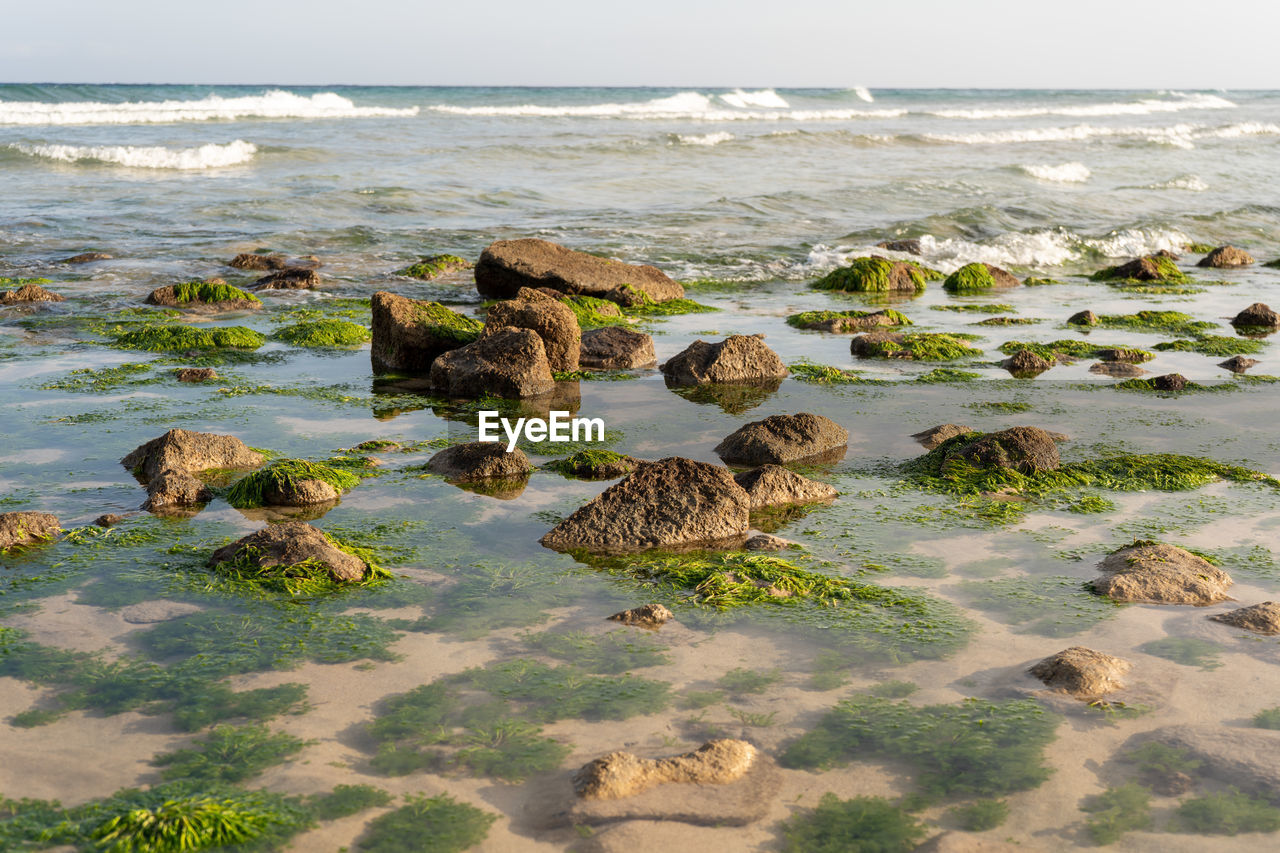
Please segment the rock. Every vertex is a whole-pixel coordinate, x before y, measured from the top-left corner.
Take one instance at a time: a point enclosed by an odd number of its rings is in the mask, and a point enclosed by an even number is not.
[[[666,607],[660,604],[647,604],[640,607],[619,612],[607,617],[612,621],[617,621],[626,625],[651,629],[655,629],[674,618],[674,614]]]
[[[1202,606],[1229,599],[1225,590],[1233,584],[1229,575],[1204,559],[1181,548],[1161,543],[1144,542],[1122,548],[1107,556],[1099,566],[1106,575],[1091,584],[1096,592],[1117,601],[1163,604],[1188,604]]]
[[[1132,741],[1152,741],[1187,752],[1202,763],[1196,771],[1197,778],[1210,780],[1276,801],[1280,800],[1280,731],[1252,728],[1238,728],[1215,724],[1176,725],[1160,728],[1148,734],[1136,736]]]
[[[883,241],[876,244],[876,248],[882,248],[891,251],[906,253],[915,255],[919,255],[923,254],[921,240],[917,238],[909,238],[907,239]]]
[[[1216,248],[1209,253],[1197,263],[1197,267],[1210,268],[1231,268],[1251,265],[1255,262],[1254,258],[1246,252],[1230,245]]]
[[[148,497],[142,508],[148,511],[161,511],[172,508],[197,506],[208,502],[213,496],[212,491],[202,482],[187,471],[169,467],[150,479],[147,485]]]
[[[564,294],[592,296],[616,301],[627,291],[624,285],[641,292],[656,303],[685,296],[683,287],[656,268],[648,265],[632,265],[571,250],[554,243],[538,239],[495,241],[483,251],[474,272],[477,289],[484,297],[510,299],[523,287],[549,287]]]
[[[928,450],[932,450],[955,436],[976,431],[971,427],[953,424],[943,424],[912,435],[911,437]]]
[[[416,300],[379,290],[371,298],[372,318],[371,360],[374,370],[418,374],[428,373],[435,359],[444,353],[475,341],[484,327],[479,321],[463,315],[435,302]]]
[[[1242,355],[1236,355],[1217,365],[1236,373],[1244,373],[1247,369],[1260,363],[1258,360],[1246,357]]]
[[[0,304],[4,305],[40,302],[64,302],[66,298],[35,284],[27,284],[15,289],[11,289],[0,294]]]
[[[756,551],[769,552],[785,550],[791,547],[793,542],[771,534],[762,533],[750,537],[744,544],[744,549],[750,551]]]
[[[216,568],[220,563],[231,561],[242,555],[258,567],[290,566],[312,560],[327,569],[334,581],[353,581],[363,579],[367,568],[363,560],[334,546],[320,530],[304,522],[287,522],[270,525],[213,552],[208,562],[208,566]]]
[[[428,256],[422,256],[417,262],[396,270],[393,274],[428,281],[453,273],[472,269],[473,265],[465,259],[452,254],[437,254]]]
[[[195,432],[173,428],[161,436],[138,447],[121,460],[122,465],[147,481],[169,468],[194,473],[215,468],[228,469],[250,469],[259,467],[264,461],[262,454],[252,450],[234,436]]]
[[[263,505],[270,507],[305,507],[337,502],[341,496],[340,490],[324,480],[314,479],[276,479],[267,484],[262,493]]]
[[[1107,348],[1096,351],[1098,358],[1105,362],[1136,364],[1144,363],[1152,358],[1150,354],[1139,349],[1127,348]]]
[[[610,753],[587,764],[573,776],[573,785],[578,798],[592,800],[613,800],[631,797],[662,784],[724,785],[741,779],[750,770],[757,756],[756,748],[746,741],[729,739],[710,740],[696,751],[661,759],[647,759],[622,751]]]
[[[1082,700],[1093,700],[1125,687],[1120,678],[1132,668],[1132,664],[1125,660],[1084,647],[1076,646],[1064,650],[1035,664],[1028,672],[1048,686]]]
[[[812,503],[833,500],[837,495],[837,490],[828,484],[809,479],[778,465],[767,464],[758,468],[735,475],[734,479],[748,494],[750,501],[750,509],[754,511],[770,507]]]
[[[151,624],[169,621],[203,611],[200,606],[187,602],[164,600],[157,600],[128,605],[119,611],[121,618],[126,622],[132,624]]]
[[[652,336],[619,326],[607,326],[600,328],[583,331],[581,338],[580,366],[597,369],[628,369],[648,367],[657,364]]]
[[[688,386],[709,383],[725,383],[746,384],[779,380],[787,376],[788,372],[778,355],[764,343],[760,336],[733,335],[717,343],[709,343],[698,340],[659,367],[670,386]]]
[[[656,462],[642,462],[632,474],[612,486],[565,519],[539,541],[546,547],[562,551],[580,548],[602,552],[626,552],[649,548],[713,545],[742,539],[748,528],[750,502],[747,493],[736,483],[727,468],[672,456]]]
[[[517,447],[509,454],[501,442],[470,442],[451,446],[435,454],[427,463],[427,469],[448,479],[462,482],[495,479],[525,479],[533,472],[533,466],[525,453]]]
[[[856,330],[900,325],[897,319],[884,310],[880,310],[857,316],[847,314],[810,321],[805,323],[802,328],[809,330],[837,333],[851,332]]]
[[[1211,616],[1213,620],[1260,634],[1269,635],[1280,634],[1280,603],[1268,601],[1262,603]]]
[[[1012,375],[1019,378],[1026,378],[1033,377],[1050,369],[1055,364],[1029,350],[1021,349],[1000,364]]]
[[[1003,269],[989,263],[970,263],[955,271],[944,280],[943,288],[950,292],[968,292],[993,288],[1019,287],[1021,283],[1015,276]]]
[[[1076,313],[1067,319],[1067,323],[1073,325],[1084,325],[1091,326],[1096,325],[1099,321],[1099,317],[1091,310],[1085,310]]]
[[[228,262],[229,266],[239,269],[253,271],[271,271],[284,269],[287,264],[283,255],[275,254],[241,253]]]
[[[945,831],[914,849],[914,853],[1037,853],[1043,848],[976,835],[969,832],[953,831]]]
[[[570,476],[587,479],[615,479],[632,473],[641,462],[632,457],[608,451],[596,450],[583,450],[554,463],[548,467],[553,467],[561,473]]]
[[[113,256],[104,252],[85,252],[63,259],[60,263],[69,264],[80,264],[113,259]]]
[[[195,313],[209,313],[258,310],[263,307],[261,301],[255,298],[240,298],[219,299],[215,301],[205,301],[198,296],[184,301],[179,300],[176,286],[166,285],[152,291],[143,302],[147,304],[176,308]],[[207,279],[203,284],[215,286],[226,286],[224,279]],[[247,297],[247,293],[241,293]]]
[[[1260,302],[1252,304],[1243,310],[1232,319],[1231,323],[1236,326],[1273,328],[1280,327],[1280,315],[1265,304]]]
[[[979,468],[1007,468],[1026,474],[1055,470],[1060,466],[1060,458],[1053,434],[1040,428],[1028,426],[1019,426],[997,432],[980,435],[950,452],[947,459],[961,459]]]
[[[803,460],[836,461],[843,457],[847,447],[849,432],[827,417],[806,413],[793,415],[775,415],[743,426],[727,437],[714,450],[725,462],[750,465],[787,464]]]
[[[430,380],[432,387],[449,395],[475,398],[488,394],[510,398],[536,397],[554,391],[555,382],[542,340],[536,332],[526,329],[503,328],[486,331],[484,336],[476,341],[438,356],[431,365]]]
[[[257,279],[250,288],[256,291],[277,290],[312,289],[320,285],[320,277],[314,270],[294,267],[287,267]]]
[[[875,331],[855,336],[850,343],[851,353],[858,357],[874,357],[879,354],[875,344],[887,343],[900,344],[904,342],[905,337],[902,333],[887,331]]]
[[[58,518],[51,513],[35,511],[0,512],[0,552],[17,547],[43,543],[55,539],[61,530]]]
[[[1187,386],[1189,381],[1185,376],[1175,373],[1155,377],[1150,381],[1152,389],[1163,391],[1183,391]]]
[[[582,332],[574,312],[557,300],[525,287],[519,294],[519,298],[496,303],[489,308],[482,338],[507,328],[527,329],[535,332],[542,340],[547,359],[552,371],[572,372],[578,370]]]
[[[1132,378],[1145,375],[1147,371],[1137,365],[1121,362],[1103,361],[1091,365],[1089,369],[1091,373],[1101,374],[1115,378]]]
[[[119,514],[108,513],[100,516],[94,519],[93,524],[100,527],[107,528],[112,527],[124,520],[126,516]]]
[[[185,382],[201,382],[213,380],[218,378],[218,374],[214,368],[204,367],[206,368],[180,368],[175,370],[174,374],[178,381]]]
[[[1165,272],[1158,263],[1149,256],[1144,256],[1114,267],[1108,273],[1107,277],[1111,279],[1141,281],[1163,281],[1166,277]]]

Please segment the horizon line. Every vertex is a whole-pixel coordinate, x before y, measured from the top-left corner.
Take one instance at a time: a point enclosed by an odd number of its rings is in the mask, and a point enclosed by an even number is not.
[[[310,88],[444,88],[467,89],[493,88],[526,89],[741,89],[854,91],[860,89],[871,91],[1025,91],[1058,92],[1082,91],[1089,92],[1184,91],[1201,92],[1280,92],[1280,88],[1267,88],[1208,86],[1178,86],[1174,85],[1086,87],[1078,86],[926,86],[801,85],[733,84],[663,84],[641,83],[619,84],[439,83],[350,83],[334,82],[312,83],[289,83],[270,81],[240,82],[198,82],[190,81],[164,82],[9,80],[0,82],[0,86],[191,86]]]

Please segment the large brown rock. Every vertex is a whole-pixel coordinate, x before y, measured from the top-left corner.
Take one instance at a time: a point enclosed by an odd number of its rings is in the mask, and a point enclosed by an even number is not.
[[[652,336],[619,326],[608,326],[582,332],[581,341],[580,363],[582,367],[613,370],[649,367],[657,364]]]
[[[232,561],[242,554],[255,565],[265,568],[290,566],[309,561],[321,564],[335,581],[351,581],[363,579],[368,568],[361,559],[334,546],[320,530],[304,522],[288,522],[271,525],[214,551],[208,562],[209,567],[217,567],[220,563]]]
[[[51,513],[35,511],[0,512],[0,552],[12,548],[43,543],[54,539],[62,531],[57,517]]]
[[[451,446],[438,452],[427,463],[427,469],[448,479],[464,482],[495,479],[526,479],[534,469],[526,454],[517,447],[508,453],[504,444],[497,442],[470,442]]]
[[[660,759],[646,759],[624,751],[610,753],[587,764],[574,775],[573,782],[576,793],[582,799],[621,799],[634,796],[656,786],[666,784],[721,785],[733,782],[745,776],[755,761],[757,752],[754,746],[743,740],[721,739],[707,742],[696,751]]]
[[[582,335],[576,314],[560,301],[525,287],[517,298],[496,303],[489,308],[482,338],[506,328],[528,329],[535,332],[542,340],[547,359],[553,371],[571,372],[578,370]]]
[[[768,464],[736,475],[734,479],[748,494],[752,511],[765,508],[830,501],[837,497],[837,490],[828,484],[806,478],[780,465]]]
[[[1114,600],[1141,603],[1206,605],[1229,599],[1225,590],[1233,584],[1228,574],[1202,558],[1179,547],[1161,543],[1139,543],[1118,550],[1107,556],[1099,566],[1106,575],[1092,582],[1095,591]]]
[[[760,336],[733,335],[717,343],[709,343],[699,340],[663,364],[660,369],[670,385],[687,386],[714,383],[746,384],[779,380],[789,375],[787,369],[777,354],[765,344]]]
[[[1197,263],[1197,267],[1210,268],[1231,268],[1252,265],[1256,261],[1251,255],[1240,249],[1229,245],[1216,248],[1209,253]]]
[[[275,507],[312,507],[337,502],[341,496],[339,489],[326,481],[318,479],[297,479],[281,478],[272,480],[264,489],[262,495],[264,506]]]
[[[1262,603],[1211,616],[1213,620],[1260,634],[1269,635],[1280,634],[1280,603],[1268,601]]]
[[[1060,462],[1060,457],[1053,434],[1037,427],[1019,426],[997,432],[980,435],[956,448],[948,454],[947,460],[960,459],[980,468],[1006,468],[1029,474],[1058,469]]]
[[[430,380],[432,387],[451,396],[478,397],[488,394],[510,398],[534,397],[552,393],[555,382],[542,340],[536,332],[526,329],[503,328],[486,331],[485,336],[465,346],[451,350],[437,357],[430,367]]]
[[[804,460],[833,461],[843,457],[848,442],[849,432],[827,417],[807,413],[800,413],[793,415],[775,415],[756,422],[748,423],[731,434],[716,446],[715,452],[728,463],[753,465],[774,464],[786,464]]]
[[[1230,321],[1236,326],[1273,328],[1280,327],[1280,315],[1265,304],[1260,302],[1251,304],[1240,312]]]
[[[271,273],[256,280],[251,287],[254,291],[272,290],[282,290],[313,289],[320,285],[320,277],[314,270],[296,267],[288,267]]]
[[[482,328],[480,322],[452,310],[438,303],[412,299],[385,291],[378,291],[371,298],[372,324],[371,360],[374,370],[419,374],[425,374],[439,355],[472,342],[478,338]]]
[[[1131,669],[1132,665],[1128,661],[1087,648],[1076,646],[1064,650],[1039,662],[1030,668],[1029,672],[1049,687],[1083,700],[1092,700],[1125,687],[1120,678]]]
[[[194,473],[216,468],[227,469],[250,469],[259,467],[264,461],[262,454],[252,450],[234,436],[195,432],[173,428],[161,436],[141,445],[121,460],[122,465],[148,481],[169,468]]]
[[[876,345],[885,343],[900,344],[905,341],[905,335],[899,332],[887,331],[874,331],[858,335],[851,339],[850,348],[853,355],[859,357],[874,357],[878,355],[879,351]]]
[[[27,284],[15,289],[7,290],[0,294],[0,304],[4,305],[40,302],[64,302],[66,298],[35,284]]]
[[[494,242],[483,251],[474,271],[477,290],[486,297],[504,299],[513,298],[521,287],[547,287],[571,295],[586,295],[618,301],[625,285],[644,294],[652,301],[660,302],[685,296],[683,287],[656,268],[648,265],[633,265],[575,251],[549,241],[528,238]]]
[[[1125,263],[1114,268],[1111,277],[1116,279],[1140,281],[1162,281],[1165,277],[1159,265],[1150,257],[1144,256]]]
[[[976,431],[972,428],[967,426],[954,424],[943,424],[915,434],[910,436],[928,450],[932,450],[954,437]]]
[[[151,478],[147,485],[148,497],[142,508],[154,512],[162,512],[171,508],[197,506],[208,502],[213,496],[212,491],[202,482],[187,471],[174,468],[168,468]]]
[[[660,547],[682,547],[716,545],[741,539],[748,530],[750,498],[726,468],[678,457],[640,464],[635,471],[574,512],[540,539],[545,547],[565,551],[579,548],[599,552],[628,552]]]

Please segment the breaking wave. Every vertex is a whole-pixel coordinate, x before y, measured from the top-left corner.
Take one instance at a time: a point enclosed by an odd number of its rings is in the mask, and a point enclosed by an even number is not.
[[[1080,183],[1085,182],[1091,177],[1091,172],[1084,164],[1077,162],[1070,162],[1057,165],[1041,164],[1025,164],[1018,166],[1022,171],[1032,177],[1043,181],[1065,183]]]
[[[418,115],[419,108],[358,107],[349,99],[331,92],[303,96],[280,90],[271,90],[260,95],[225,98],[215,95],[196,100],[174,100],[110,103],[102,102],[74,102],[0,101],[0,125],[74,125],[163,123],[189,121],[234,120],[250,118],[271,119],[301,118],[328,119],[409,116]]]
[[[66,162],[95,161],[134,168],[157,169],[199,170],[237,165],[249,162],[257,152],[256,146],[241,139],[225,144],[208,144],[192,148],[176,149],[159,146],[79,146],[52,144],[35,145],[19,143],[11,144],[9,148],[31,156]]]

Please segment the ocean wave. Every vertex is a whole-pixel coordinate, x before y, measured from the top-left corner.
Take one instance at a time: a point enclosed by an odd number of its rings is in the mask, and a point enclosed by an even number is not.
[[[695,91],[688,91],[646,101],[579,105],[541,105],[535,104],[468,106],[441,104],[429,106],[428,110],[444,114],[470,116],[515,117],[578,117],[659,120],[730,121],[756,120],[763,121],[821,121],[900,117],[908,113],[905,109],[870,110],[847,108],[809,109],[791,109],[785,100],[771,90],[749,93],[737,90],[732,94],[714,97]],[[739,95],[747,96],[742,105],[726,109],[716,105],[717,98],[728,105]],[[765,93],[771,93],[776,103],[765,103],[771,100]]]
[[[1084,141],[1092,139],[1113,137],[1146,139],[1148,141],[1175,145],[1179,147],[1193,147],[1192,139],[1203,129],[1203,125],[1181,124],[1164,127],[1114,127],[1082,124],[1073,126],[1014,129],[963,134],[921,134],[920,138],[927,141],[954,144],[1002,144],[1071,141]]]
[[[1205,137],[1226,139],[1262,135],[1280,135],[1280,125],[1272,123],[1248,122],[1229,125],[1202,132],[1200,136]]]
[[[7,147],[31,156],[67,162],[94,161],[135,168],[157,169],[200,170],[237,165],[249,162],[257,152],[257,146],[240,139],[223,145],[211,144],[183,149],[175,149],[158,146],[78,146],[54,144],[32,144],[14,143]]]
[[[850,91],[861,100],[868,103],[874,102],[874,99],[869,90],[865,87],[858,86],[860,87],[854,87],[848,91]]]
[[[1154,183],[1141,187],[1143,189],[1172,189],[1199,192],[1208,190],[1209,186],[1199,175],[1180,175],[1167,181]]]
[[[249,118],[279,119],[286,118],[355,118],[409,116],[418,115],[419,108],[358,107],[349,99],[331,92],[303,96],[280,90],[271,90],[260,95],[223,98],[214,94],[203,99],[113,103],[97,102],[70,102],[64,103],[21,101],[0,102],[0,125],[74,125],[163,123],[187,121],[233,120]]]
[[[1145,99],[1134,102],[1116,102],[1096,104],[1030,107],[977,109],[951,109],[930,111],[926,114],[936,117],[962,119],[994,119],[1060,115],[1075,117],[1091,117],[1141,115],[1176,112],[1187,110],[1212,110],[1237,108],[1237,104],[1217,95],[1199,94],[1168,93],[1174,100]]]
[[[751,92],[736,89],[731,93],[718,95],[719,99],[733,107],[742,108],[749,108],[754,107],[776,109],[788,109],[790,104],[772,89],[768,89]]]
[[[734,134],[726,132],[715,132],[706,134],[692,135],[672,134],[670,138],[675,143],[686,145],[711,147],[734,139]]]
[[[1085,182],[1091,177],[1091,172],[1084,164],[1077,162],[1070,162],[1057,165],[1043,164],[1024,164],[1019,166],[1020,170],[1032,177],[1043,181],[1065,183],[1078,183]]]

